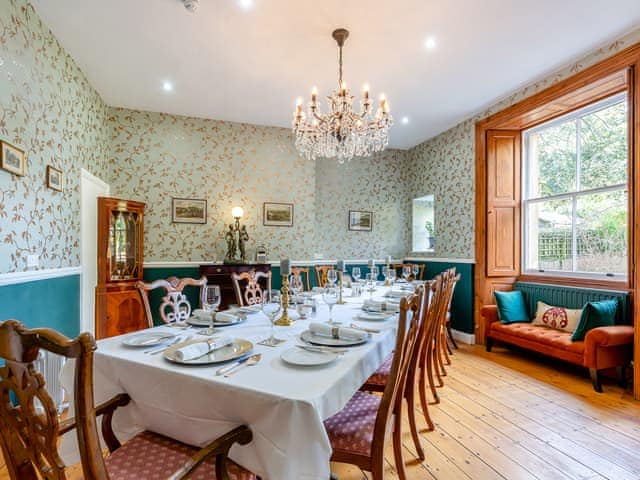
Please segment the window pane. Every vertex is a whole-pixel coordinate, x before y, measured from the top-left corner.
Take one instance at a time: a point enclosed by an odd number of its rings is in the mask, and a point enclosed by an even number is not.
[[[412,251],[418,252],[433,251],[435,239],[434,222],[434,212],[435,204],[434,195],[427,195],[413,200],[412,244]]]
[[[575,191],[576,185],[576,179],[577,121],[575,119],[532,133],[528,134],[528,151],[527,155],[528,165],[527,174],[528,198],[536,198]]]
[[[572,272],[573,268],[572,249],[572,201],[568,199],[528,203],[527,208],[527,260],[526,269],[562,271]]]
[[[626,100],[582,117],[580,125],[581,151],[580,159],[581,165],[580,183],[583,190],[624,183],[627,179],[627,158],[628,154],[627,145],[627,104]]]
[[[627,273],[627,191],[615,191],[604,193],[580,196],[577,201],[577,271],[622,274]]]

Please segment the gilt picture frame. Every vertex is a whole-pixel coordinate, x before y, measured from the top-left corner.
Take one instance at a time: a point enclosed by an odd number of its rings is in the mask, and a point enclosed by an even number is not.
[[[48,164],[46,172],[47,187],[54,190],[62,192],[64,191],[64,179],[62,170],[52,166]]]
[[[349,210],[349,218],[348,227],[350,231],[362,231],[371,232],[373,224],[373,212],[369,211]]]
[[[290,203],[285,203],[265,202],[263,205],[263,226],[293,227],[294,204]]]
[[[207,224],[207,199],[179,198],[172,198],[172,223],[197,224]]]
[[[24,176],[26,173],[26,157],[24,151],[4,141],[0,141],[0,167],[10,173],[20,176]]]

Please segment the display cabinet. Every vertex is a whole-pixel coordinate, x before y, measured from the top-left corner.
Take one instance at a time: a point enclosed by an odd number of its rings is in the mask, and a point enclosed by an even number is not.
[[[103,338],[121,334],[147,327],[143,303],[135,285],[137,281],[143,279],[143,233],[144,203],[107,197],[98,197],[98,280],[96,288],[96,338]]]

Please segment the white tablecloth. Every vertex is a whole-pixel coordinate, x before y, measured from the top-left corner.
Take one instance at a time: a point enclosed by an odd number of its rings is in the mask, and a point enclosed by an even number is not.
[[[253,433],[253,441],[247,446],[234,445],[229,457],[267,480],[328,479],[330,474],[329,463],[331,447],[322,422],[339,411],[393,349],[396,335],[397,316],[385,321],[361,321],[356,319],[363,299],[346,298],[347,304],[334,306],[334,320],[380,329],[367,344],[355,347],[335,362],[323,367],[295,367],[284,363],[280,358],[281,352],[293,346],[299,333],[308,328],[309,320],[300,320],[290,327],[276,327],[276,336],[288,340],[277,347],[254,345],[254,352],[262,353],[262,361],[254,366],[246,367],[228,379],[214,374],[220,365],[196,367],[171,364],[160,355],[144,354],[143,350],[122,346],[123,335],[99,341],[94,364],[95,403],[102,402],[121,392],[126,392],[132,399],[131,405],[118,410],[114,418],[114,427],[119,438],[124,441],[145,428],[193,445],[203,446],[213,439],[241,424],[249,425]],[[269,320],[261,313],[251,315],[240,325],[219,328],[222,333],[256,342],[270,335]],[[79,461],[69,453],[77,451],[74,434],[67,434],[63,440],[62,448],[66,461]],[[72,362],[68,362],[63,373],[63,383],[67,389],[72,388]],[[317,316],[310,321],[325,321],[328,315],[328,306],[321,304]],[[193,329],[184,331],[170,329],[177,333],[197,335]],[[171,327],[155,327],[166,330]]]

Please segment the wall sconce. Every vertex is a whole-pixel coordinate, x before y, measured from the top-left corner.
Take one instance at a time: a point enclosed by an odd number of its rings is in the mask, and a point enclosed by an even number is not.
[[[228,230],[225,235],[225,239],[227,243],[227,252],[223,263],[234,264],[246,263],[246,243],[249,239],[249,236],[245,226],[240,226],[240,220],[242,217],[244,212],[242,207],[237,206],[232,208],[232,215],[234,219],[234,224],[230,224]]]

